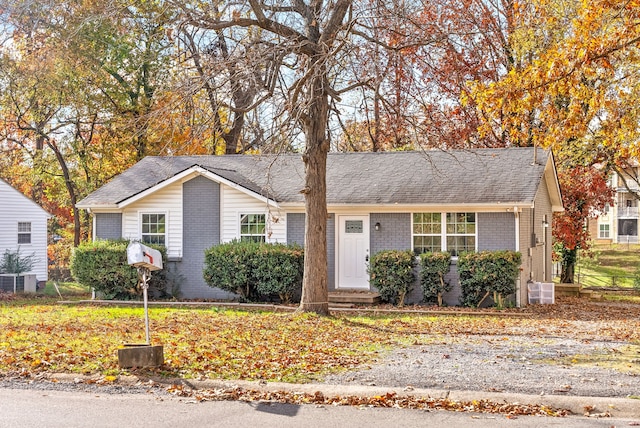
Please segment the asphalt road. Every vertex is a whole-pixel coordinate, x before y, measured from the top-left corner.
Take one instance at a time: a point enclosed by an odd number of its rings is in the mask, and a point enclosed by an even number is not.
[[[556,418],[531,416],[508,419],[503,415],[499,415],[437,411],[431,412],[401,409],[365,408],[342,406],[288,405],[283,404],[234,402],[199,402],[154,394],[107,394],[92,392],[77,392],[0,388],[0,426],[4,428],[103,427],[217,427],[240,428],[259,427],[263,428],[314,427],[330,428],[334,427],[365,428],[385,427],[456,427],[473,428],[504,427],[581,427],[624,427],[639,424],[640,420],[606,418],[598,419],[579,417]]]

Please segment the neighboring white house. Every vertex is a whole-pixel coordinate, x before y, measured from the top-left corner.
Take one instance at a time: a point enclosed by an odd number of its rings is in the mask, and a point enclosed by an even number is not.
[[[638,194],[640,194],[640,187],[638,178],[640,171],[640,167],[634,166],[628,170],[624,177],[614,173],[610,180],[610,185],[615,191],[614,202],[612,206],[608,206],[603,213],[600,214],[597,219],[590,221],[589,226],[591,237],[598,242],[607,243],[635,244],[639,242],[638,237],[639,205]]]
[[[36,276],[37,281],[46,281],[48,277],[47,248],[47,221],[50,216],[43,208],[4,181],[0,178],[0,258],[8,250],[14,252],[19,249],[22,257],[35,254],[35,264],[32,270],[24,273]]]

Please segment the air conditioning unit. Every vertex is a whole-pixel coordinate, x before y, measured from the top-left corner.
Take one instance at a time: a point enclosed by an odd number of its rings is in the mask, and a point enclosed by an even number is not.
[[[17,277],[13,274],[0,274],[0,290],[11,293],[36,293],[37,289],[37,279],[35,274],[22,274]]]
[[[37,279],[35,274],[24,274],[20,276],[23,278],[24,290],[22,290],[26,293],[36,293],[37,289]]]

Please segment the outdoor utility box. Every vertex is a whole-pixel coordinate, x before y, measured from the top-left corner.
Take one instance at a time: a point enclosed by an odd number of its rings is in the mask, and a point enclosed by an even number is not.
[[[118,356],[119,366],[122,368],[130,368],[157,367],[164,364],[163,345],[132,344],[125,344],[123,348],[118,349]]]
[[[11,293],[36,293],[37,289],[37,279],[35,274],[22,274],[17,277],[13,274],[0,274],[0,291],[3,291]]]
[[[140,267],[149,269],[151,271],[161,270],[163,268],[162,255],[158,250],[146,246],[139,242],[131,242],[127,248],[127,254],[128,264],[135,267]]]
[[[532,282],[534,283],[528,283],[528,304],[555,304],[554,287],[554,283]]]
[[[24,291],[26,293],[36,293],[37,289],[37,279],[35,274],[24,274],[21,276],[25,279],[23,279]]]

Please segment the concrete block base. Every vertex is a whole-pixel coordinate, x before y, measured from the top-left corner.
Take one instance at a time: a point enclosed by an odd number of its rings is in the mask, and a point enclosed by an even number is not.
[[[139,368],[146,367],[154,367],[161,366],[164,362],[163,349],[163,345],[131,344],[125,344],[123,348],[118,349],[118,356],[119,366],[122,368],[130,368],[135,367]]]

